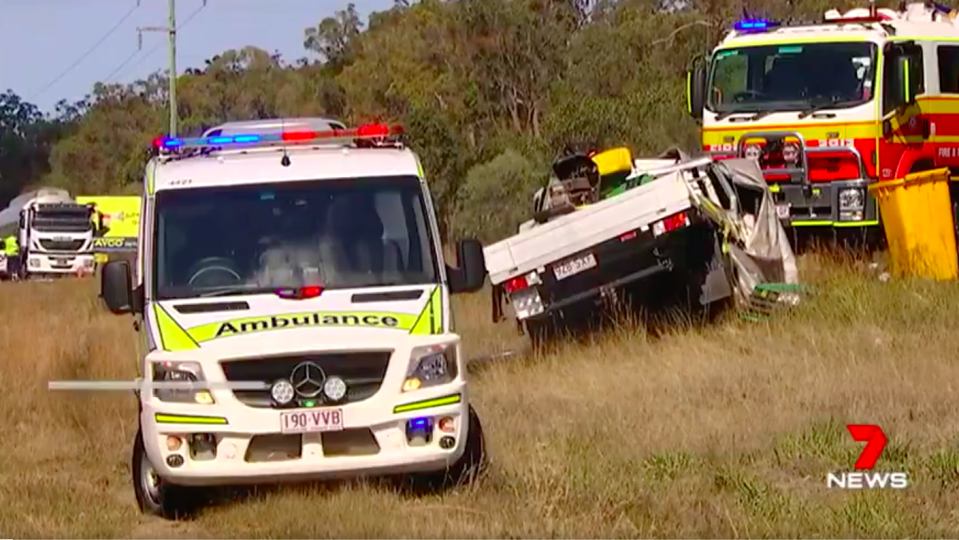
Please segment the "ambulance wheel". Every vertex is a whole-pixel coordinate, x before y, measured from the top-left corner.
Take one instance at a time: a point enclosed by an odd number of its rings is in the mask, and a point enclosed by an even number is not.
[[[142,432],[138,430],[134,444],[132,460],[132,477],[137,504],[142,513],[173,520],[187,517],[195,511],[199,504],[198,491],[194,488],[172,485],[161,478],[152,464],[144,448],[142,437]]]

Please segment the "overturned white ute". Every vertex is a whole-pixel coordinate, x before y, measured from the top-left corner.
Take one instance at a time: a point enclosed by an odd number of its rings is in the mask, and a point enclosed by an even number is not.
[[[723,301],[749,303],[759,285],[798,283],[795,259],[758,163],[743,158],[716,161],[708,157],[691,159],[676,150],[654,159],[632,159],[625,147],[595,155],[571,155],[556,161],[552,181],[534,196],[533,219],[521,225],[517,234],[485,247],[485,262],[493,288],[493,319],[504,320],[503,301],[510,303],[516,323],[537,343],[556,325],[591,315],[597,307],[626,298],[642,305],[676,302],[701,309]],[[789,286],[783,294],[774,295],[777,301],[797,301]]]
[[[144,386],[138,393],[140,413],[132,467],[136,497],[143,512],[172,517],[196,503],[204,486],[374,475],[410,475],[443,483],[473,478],[483,460],[483,435],[478,417],[470,404],[460,338],[453,330],[449,294],[481,289],[485,276],[482,248],[475,240],[460,242],[458,268],[446,266],[430,196],[418,158],[395,137],[397,129],[373,125],[347,130],[339,123],[317,119],[288,119],[258,124],[224,125],[197,138],[162,138],[146,172],[136,272],[125,261],[108,262],[102,273],[102,296],[113,313],[133,313],[141,339],[139,366]]]

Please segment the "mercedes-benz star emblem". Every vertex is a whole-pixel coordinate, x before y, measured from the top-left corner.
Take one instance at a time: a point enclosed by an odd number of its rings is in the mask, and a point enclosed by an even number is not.
[[[299,364],[293,369],[290,380],[297,395],[306,398],[313,398],[320,394],[322,390],[326,375],[322,368],[314,362],[307,361]]]

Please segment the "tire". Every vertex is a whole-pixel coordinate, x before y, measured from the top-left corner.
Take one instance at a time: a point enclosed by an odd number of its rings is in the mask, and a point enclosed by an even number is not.
[[[134,444],[132,460],[132,479],[138,507],[142,513],[172,520],[180,519],[188,517],[199,507],[199,489],[169,484],[157,475],[145,451],[142,438],[142,431],[138,429]]]
[[[485,470],[488,464],[483,429],[479,418],[473,407],[469,405],[468,431],[466,445],[463,455],[445,471],[415,475],[409,478],[414,487],[432,490],[445,490],[460,485],[468,485],[474,483]]]

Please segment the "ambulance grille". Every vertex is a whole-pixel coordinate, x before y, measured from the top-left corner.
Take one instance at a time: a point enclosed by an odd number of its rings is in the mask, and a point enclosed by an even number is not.
[[[255,381],[270,384],[280,379],[289,380],[295,367],[304,362],[312,362],[321,368],[327,377],[338,376],[347,383],[347,395],[341,404],[356,403],[372,397],[380,389],[393,351],[377,351],[372,352],[338,353],[320,353],[222,361],[220,364],[228,381]],[[246,405],[259,408],[273,408],[269,389],[262,390],[234,390],[234,395]]]

